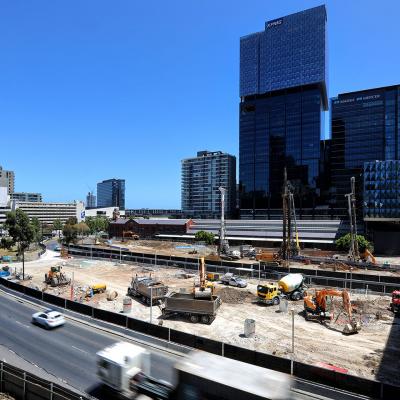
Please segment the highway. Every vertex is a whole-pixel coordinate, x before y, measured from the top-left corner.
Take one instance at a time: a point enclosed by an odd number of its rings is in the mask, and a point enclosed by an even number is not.
[[[119,340],[135,342],[125,337],[121,338],[116,330],[115,333],[103,331],[97,324],[89,325],[83,320],[79,322],[68,318],[65,326],[49,331],[31,324],[31,315],[41,308],[11,296],[0,289],[0,301],[2,308],[0,315],[0,344],[14,352],[25,360],[39,367],[78,391],[87,393],[101,400],[115,397],[100,384],[96,374],[96,362],[95,355],[97,351]],[[293,399],[298,400],[321,399],[350,400],[365,399],[365,397],[337,391],[331,388],[296,379],[296,387],[293,391]],[[180,356],[167,350],[156,350],[149,345],[152,359],[152,374],[155,378],[170,382],[174,381],[172,365]]]
[[[67,319],[65,326],[49,331],[35,325],[31,324],[31,315],[40,308],[19,301],[0,291],[1,310],[0,315],[0,344],[16,353],[24,359],[38,366],[53,375],[60,378],[66,383],[79,391],[91,394],[100,399],[110,398],[110,394],[103,390],[96,375],[96,362],[95,355],[97,351],[119,340],[129,341],[129,340],[87,325]],[[172,382],[172,365],[178,357],[170,353],[158,351],[151,353],[153,370],[152,375],[156,378]]]

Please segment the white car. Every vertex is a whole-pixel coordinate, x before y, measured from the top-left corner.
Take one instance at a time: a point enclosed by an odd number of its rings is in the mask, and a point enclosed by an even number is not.
[[[65,324],[65,320],[63,315],[57,311],[51,310],[45,310],[47,311],[34,313],[32,316],[32,323],[40,325],[46,328],[47,329],[51,329]]]

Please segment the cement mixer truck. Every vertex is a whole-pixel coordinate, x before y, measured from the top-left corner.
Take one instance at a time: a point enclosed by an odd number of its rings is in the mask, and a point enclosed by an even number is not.
[[[304,298],[305,294],[304,276],[299,273],[292,273],[294,274],[289,274],[280,279],[277,283],[272,283],[261,284],[257,286],[257,291],[258,301],[266,304],[279,305],[281,298],[287,298],[296,301],[300,300]]]

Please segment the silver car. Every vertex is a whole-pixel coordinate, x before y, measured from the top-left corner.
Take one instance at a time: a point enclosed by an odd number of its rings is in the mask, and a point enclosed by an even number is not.
[[[247,285],[247,281],[239,277],[232,277],[229,282],[230,287],[231,286],[235,286],[241,288],[245,288]]]
[[[47,329],[51,329],[65,324],[65,320],[63,315],[57,311],[51,310],[45,310],[47,311],[34,313],[32,316],[32,323],[40,325],[46,328]]]

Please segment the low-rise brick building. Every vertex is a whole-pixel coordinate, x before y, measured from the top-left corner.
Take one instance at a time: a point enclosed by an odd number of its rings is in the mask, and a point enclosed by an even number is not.
[[[141,238],[152,238],[158,234],[167,234],[184,235],[194,222],[190,218],[189,220],[181,219],[129,219],[119,218],[114,221],[111,221],[109,225],[109,236],[112,238],[118,238],[127,237],[133,235],[137,235]]]

